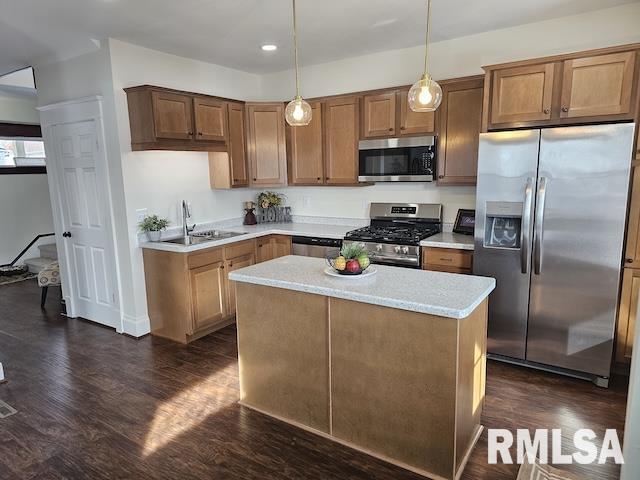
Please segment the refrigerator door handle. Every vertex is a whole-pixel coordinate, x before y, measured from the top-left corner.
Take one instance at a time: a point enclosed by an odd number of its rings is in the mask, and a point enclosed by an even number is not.
[[[521,273],[526,274],[528,270],[528,263],[530,239],[531,225],[531,220],[533,205],[533,186],[534,178],[530,177],[526,180],[525,195],[522,210],[522,222],[520,236],[521,269]]]
[[[547,184],[547,177],[540,177],[539,182],[536,204],[535,224],[534,239],[534,243],[533,247],[534,251],[534,274],[539,275],[541,272],[543,256],[543,241],[544,227],[545,203]]]

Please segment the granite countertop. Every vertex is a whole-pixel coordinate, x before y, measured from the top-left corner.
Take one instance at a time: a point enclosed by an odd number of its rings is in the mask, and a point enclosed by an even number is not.
[[[242,232],[246,234],[215,241],[204,242],[199,244],[187,246],[165,242],[146,242],[139,244],[142,248],[182,253],[186,253],[215,247],[273,234],[339,239],[343,239],[347,232],[361,227],[357,225],[337,225],[306,223],[267,223],[267,224],[231,226],[217,229],[223,231]]]
[[[466,235],[458,233],[448,232],[443,232],[432,236],[420,242],[421,246],[429,247],[446,248],[469,250],[474,250],[474,235]]]
[[[293,290],[428,314],[458,319],[468,317],[495,288],[495,279],[486,277],[473,276],[379,265],[369,267],[377,269],[377,273],[369,277],[357,278],[340,278],[329,276],[323,272],[327,265],[323,259],[290,255],[234,271],[229,274],[229,280]]]

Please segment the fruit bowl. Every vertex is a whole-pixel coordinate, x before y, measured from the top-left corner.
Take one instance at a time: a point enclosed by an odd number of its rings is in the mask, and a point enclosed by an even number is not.
[[[364,244],[353,244],[344,245],[338,254],[328,254],[326,261],[333,271],[341,275],[350,276],[354,276],[361,275],[370,267],[371,263]]]

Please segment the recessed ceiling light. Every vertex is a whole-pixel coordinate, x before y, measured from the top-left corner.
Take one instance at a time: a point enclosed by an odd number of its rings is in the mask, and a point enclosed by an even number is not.
[[[277,50],[278,47],[276,45],[272,44],[265,44],[261,46],[261,49],[268,52]]]

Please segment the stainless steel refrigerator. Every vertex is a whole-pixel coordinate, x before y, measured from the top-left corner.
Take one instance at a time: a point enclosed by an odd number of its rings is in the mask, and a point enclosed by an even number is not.
[[[488,351],[498,358],[595,380],[597,384],[606,386],[610,371],[618,297],[634,131],[634,124],[628,123],[487,133],[480,135],[476,212],[474,274],[495,277],[498,285],[489,300]]]

